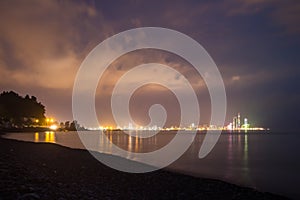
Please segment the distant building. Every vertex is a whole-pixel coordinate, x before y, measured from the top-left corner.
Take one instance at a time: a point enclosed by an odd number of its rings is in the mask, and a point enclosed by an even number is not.
[[[237,117],[234,117],[233,120],[232,124],[232,128],[233,130],[237,129]]]
[[[241,127],[240,113],[238,113],[237,122],[237,128],[240,129]]]
[[[248,125],[248,119],[246,118],[244,118],[244,124],[246,128]]]

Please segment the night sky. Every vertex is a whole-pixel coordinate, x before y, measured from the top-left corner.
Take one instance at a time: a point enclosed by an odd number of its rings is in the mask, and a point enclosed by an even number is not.
[[[122,31],[139,27],[161,27],[177,30],[193,38],[203,46],[213,59],[220,70],[226,88],[227,98],[227,114],[226,123],[230,122],[233,116],[239,111],[243,117],[248,117],[250,124],[266,127],[276,130],[282,129],[295,130],[300,129],[300,97],[299,93],[300,79],[300,1],[265,0],[221,1],[119,1],[34,1],[0,1],[0,90],[13,90],[22,95],[28,94],[36,96],[46,107],[46,116],[54,117],[59,121],[72,120],[72,89],[76,74],[83,60],[93,48],[105,39]],[[190,76],[199,101],[201,113],[200,124],[207,123],[210,116],[210,101],[206,86],[200,81],[192,81],[196,78],[190,65],[183,60],[167,52],[151,50],[132,52],[116,60],[107,71],[106,78],[99,82],[96,99],[96,105],[100,120],[103,125],[112,125],[108,108],[111,90],[119,77],[129,68],[135,65],[147,62],[156,62],[166,64]],[[133,117],[142,124],[149,122],[147,110],[151,104],[158,103],[165,105],[170,117],[167,125],[176,124],[179,114],[173,108],[179,106],[173,95],[162,87],[150,85],[139,89],[132,98],[131,107]]]

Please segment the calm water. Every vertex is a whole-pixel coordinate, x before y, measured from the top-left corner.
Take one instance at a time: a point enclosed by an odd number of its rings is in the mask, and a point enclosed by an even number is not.
[[[193,143],[183,156],[167,168],[196,176],[218,179],[241,185],[252,187],[262,191],[270,192],[280,194],[300,200],[300,192],[299,188],[300,184],[300,133],[245,133],[233,134],[223,133],[220,137],[218,142],[208,156],[203,159],[197,158],[205,133],[198,133]],[[164,146],[175,136],[175,132],[165,132],[149,138],[143,138],[131,137],[120,132],[106,132],[107,137],[115,144],[128,152],[124,157],[134,160],[138,160],[130,152],[150,152],[158,149]],[[5,137],[19,140],[39,142],[50,142],[73,148],[85,149],[80,140],[76,132],[50,132],[46,133],[9,133]],[[97,150],[104,153],[113,154],[110,143],[106,143],[99,139],[92,148],[92,150]],[[92,131],[86,133],[82,132],[79,134],[97,134]]]

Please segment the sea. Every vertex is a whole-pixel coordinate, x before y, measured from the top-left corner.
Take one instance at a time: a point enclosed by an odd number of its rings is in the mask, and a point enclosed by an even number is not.
[[[199,158],[198,154],[206,134],[205,132],[198,132],[185,152],[175,161],[166,167],[169,170],[198,177],[216,179],[243,186],[251,187],[264,192],[269,192],[286,196],[295,199],[300,199],[300,132],[290,132],[260,131],[258,132],[222,132],[217,142],[208,155],[203,158]],[[36,142],[52,143],[76,149],[86,149],[108,154],[124,157],[131,160],[143,162],[137,154],[152,152],[159,150],[170,144],[177,134],[181,134],[179,138],[190,137],[191,132],[187,131],[179,133],[175,131],[162,131],[155,135],[150,131],[135,131],[135,133],[129,135],[121,131],[107,131],[103,132],[95,131],[81,131],[77,132],[47,132],[25,133],[8,133],[2,137],[18,140]],[[86,147],[80,138],[83,135],[93,136],[94,145]],[[116,145],[127,154],[121,154],[115,151],[112,147]],[[148,134],[153,136],[143,138],[138,136]],[[103,140],[104,136],[108,140]],[[173,147],[174,151],[178,149]]]

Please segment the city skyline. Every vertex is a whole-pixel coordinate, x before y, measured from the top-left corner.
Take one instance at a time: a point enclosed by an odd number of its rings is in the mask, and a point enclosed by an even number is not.
[[[234,120],[238,121],[236,116],[233,117],[233,122],[227,123],[224,124],[224,126],[220,126],[212,124],[196,124],[192,122],[189,125],[181,127],[182,126],[173,126],[165,127],[167,126],[160,127],[156,125],[150,126],[143,126],[136,124],[128,123],[128,126],[125,125],[121,126],[120,125],[116,126],[102,126],[100,123],[99,127],[86,127],[87,129],[92,130],[141,130],[139,131],[148,130],[156,131],[161,130],[196,130],[200,131],[213,130],[217,130],[238,131],[242,131],[240,130],[246,131],[250,131],[252,130],[257,131],[261,131],[270,130],[270,128],[264,127],[256,127],[250,124],[247,117],[244,117],[243,123],[239,122],[236,126]],[[240,118],[240,112],[236,115]]]

